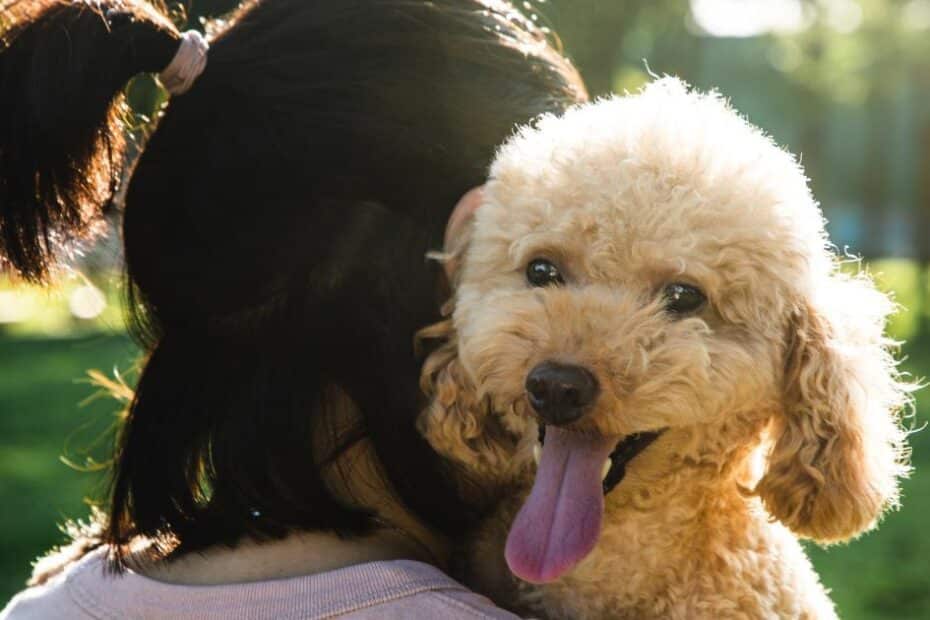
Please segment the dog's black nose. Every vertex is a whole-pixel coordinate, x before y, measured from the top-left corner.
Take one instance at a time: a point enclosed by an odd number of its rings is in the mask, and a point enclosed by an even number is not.
[[[596,377],[585,368],[578,366],[544,362],[533,369],[526,378],[525,386],[530,404],[546,423],[556,425],[566,425],[580,418],[585,412],[588,406],[593,403],[599,393],[599,386]]]

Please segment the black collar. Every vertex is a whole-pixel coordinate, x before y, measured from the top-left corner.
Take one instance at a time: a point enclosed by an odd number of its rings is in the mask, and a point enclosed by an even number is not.
[[[610,455],[611,465],[610,469],[602,484],[605,495],[614,489],[624,478],[626,471],[626,465],[635,457],[650,445],[663,431],[647,432],[635,433],[624,438]]]

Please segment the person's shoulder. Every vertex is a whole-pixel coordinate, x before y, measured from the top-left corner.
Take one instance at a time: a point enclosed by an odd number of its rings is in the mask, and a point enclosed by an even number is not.
[[[64,578],[57,578],[43,585],[30,587],[14,596],[0,614],[0,620],[42,620],[52,618],[71,618],[80,619],[93,617],[88,614],[74,601],[63,582]]]
[[[438,618],[447,618],[451,620],[519,620],[519,617],[497,606],[489,599],[467,588],[435,567],[423,563],[408,561],[399,561],[380,565],[389,565],[401,575],[394,588],[382,591],[364,601],[351,601],[353,609],[344,609],[345,613],[338,616],[353,620],[367,620],[376,618],[387,620]]]
[[[476,618],[500,620],[519,620],[518,616],[497,606],[489,599],[472,591],[463,588],[459,590],[446,590],[430,593],[448,612],[440,617],[451,618]]]
[[[414,620],[440,618],[451,620],[519,620],[519,617],[497,606],[490,600],[478,594],[460,587],[452,589],[431,590],[413,593],[392,599],[374,602],[370,605],[339,616],[348,620]]]
[[[50,566],[46,563],[44,571],[37,570],[30,582],[31,586],[14,596],[0,613],[0,620],[24,620],[56,618],[72,618],[76,620],[95,617],[82,604],[80,598],[70,586],[69,580],[73,572],[78,568],[103,562],[101,553],[92,553],[79,558],[73,558],[68,564],[59,560],[55,565],[55,570],[47,570]]]
[[[64,531],[68,538],[68,542],[50,550],[36,561],[28,586],[40,586],[50,581],[81,560],[91,554],[102,546],[102,521],[98,518],[98,513],[95,512],[92,519],[87,523],[79,521],[70,521],[64,524]]]

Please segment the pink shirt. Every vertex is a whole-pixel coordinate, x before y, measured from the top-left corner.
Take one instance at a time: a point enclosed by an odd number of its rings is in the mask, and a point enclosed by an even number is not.
[[[515,615],[498,608],[488,599],[470,591],[429,564],[406,560],[373,562],[315,575],[259,582],[211,586],[191,586],[167,584],[130,572],[115,577],[104,572],[104,549],[97,549],[71,565],[62,573],[43,585],[30,588],[14,597],[0,615],[0,620],[22,620],[64,618],[77,620],[92,619],[120,620],[165,618],[233,620],[239,618],[279,620],[345,618],[354,620],[395,619],[517,619]]]

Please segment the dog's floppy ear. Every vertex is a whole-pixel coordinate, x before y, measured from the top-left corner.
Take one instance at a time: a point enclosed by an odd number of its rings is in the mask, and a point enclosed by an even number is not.
[[[418,349],[422,341],[439,341],[440,343],[425,360],[421,373],[420,385],[423,392],[431,401],[419,419],[418,426],[420,431],[440,454],[466,461],[473,460],[468,442],[477,437],[482,429],[477,417],[483,412],[475,396],[475,390],[468,382],[459,362],[457,336],[452,317],[455,306],[455,288],[458,282],[458,274],[471,233],[472,220],[483,198],[482,186],[468,191],[458,202],[451,213],[446,227],[443,252],[431,255],[442,262],[451,290],[452,298],[447,301],[441,310],[445,320],[420,330],[416,336]]]
[[[472,233],[474,216],[483,201],[483,187],[477,187],[466,193],[453,210],[447,226],[443,253],[436,255],[442,261],[452,290],[452,297],[443,308],[444,320],[421,330],[417,335],[417,341],[441,341],[425,360],[421,374],[421,388],[430,401],[418,419],[418,429],[436,451],[456,465],[462,475],[461,482],[469,486],[465,492],[474,497],[482,494],[481,485],[486,486],[496,480],[505,480],[515,471],[512,457],[519,437],[503,427],[500,416],[491,415],[491,405],[486,397],[480,397],[459,360],[458,338],[452,318],[455,306],[455,289],[459,280],[459,271]],[[476,475],[481,480],[481,484],[474,483]]]
[[[471,233],[471,223],[483,197],[482,186],[470,190],[459,200],[449,217],[445,233],[443,251],[431,256],[441,261],[451,290],[451,297],[442,308],[443,320],[419,331],[416,336],[417,348],[422,341],[439,341],[440,345],[426,358],[421,372],[420,387],[424,394],[430,398],[430,403],[418,420],[419,430],[439,453],[449,456],[467,457],[470,434],[481,427],[475,416],[480,411],[473,387],[468,384],[458,359],[458,347],[456,331],[451,317],[455,307],[455,287],[458,281],[458,273]]]
[[[768,468],[757,489],[769,512],[797,534],[825,543],[843,541],[869,529],[887,508],[897,504],[899,478],[907,474],[905,434],[899,423],[899,411],[909,400],[910,386],[901,382],[882,329],[893,305],[865,276],[850,278],[833,274],[819,291],[818,300],[803,300],[794,308],[788,328],[784,379],[783,410],[774,418],[774,445],[769,456]]]

